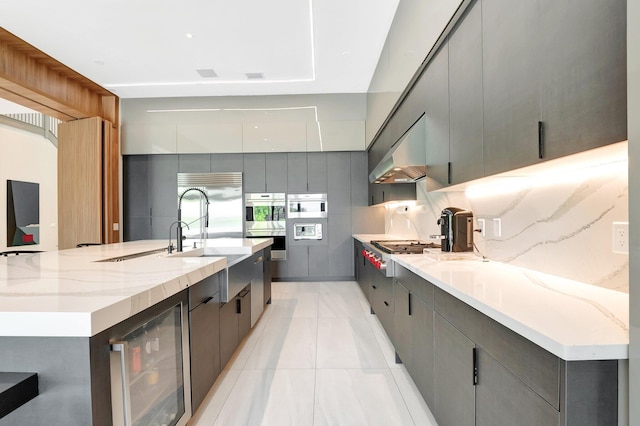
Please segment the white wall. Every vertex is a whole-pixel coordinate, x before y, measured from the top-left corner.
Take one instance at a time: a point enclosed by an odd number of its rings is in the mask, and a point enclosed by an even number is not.
[[[7,250],[7,215],[6,180],[16,180],[37,183],[39,184],[40,203],[40,244],[17,248],[49,251],[57,249],[58,236],[57,232],[57,149],[49,140],[36,134],[0,125],[0,251]]]

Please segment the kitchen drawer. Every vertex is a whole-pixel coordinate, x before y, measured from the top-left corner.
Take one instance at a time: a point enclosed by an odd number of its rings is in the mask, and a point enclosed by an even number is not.
[[[370,284],[370,299],[371,307],[376,314],[387,334],[393,342],[395,333],[393,323],[394,302],[393,295],[393,279],[389,277],[386,277],[377,271],[375,271]]]
[[[189,310],[192,310],[202,303],[209,301],[212,296],[220,291],[220,273],[216,273],[195,284],[189,288]]]
[[[428,307],[433,308],[434,304],[434,287],[431,283],[402,266],[397,263],[394,266],[394,271],[395,279],[408,289],[413,295],[421,299]]]
[[[556,409],[559,410],[560,390],[560,378],[561,360],[554,355],[507,328],[439,288],[435,288],[435,310],[517,377]]]

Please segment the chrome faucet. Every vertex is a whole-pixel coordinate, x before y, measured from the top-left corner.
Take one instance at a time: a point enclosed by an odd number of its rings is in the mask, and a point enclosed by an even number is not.
[[[175,221],[171,223],[169,227],[169,244],[167,249],[168,253],[168,254],[172,254],[172,252],[174,248],[171,241],[171,229],[173,225],[183,223],[189,230],[189,224],[188,224],[183,221]]]
[[[178,214],[177,221],[179,225],[177,227],[177,252],[183,252],[182,230],[182,226],[180,226],[180,223],[184,223],[181,218],[181,206],[182,200],[185,194],[191,191],[196,191],[202,194],[205,200],[206,204],[206,212],[204,217],[205,221],[205,228],[209,227],[209,200],[207,194],[200,188],[193,187],[187,189],[179,196],[178,207]]]

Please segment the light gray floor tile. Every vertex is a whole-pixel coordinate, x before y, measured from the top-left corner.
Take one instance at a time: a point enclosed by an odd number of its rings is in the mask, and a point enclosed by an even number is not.
[[[258,322],[236,352],[191,422],[194,426],[231,425],[368,425],[412,425],[437,426],[428,408],[403,366],[395,363],[395,351],[376,316],[370,314],[368,302],[356,282],[288,282],[272,284],[272,304],[267,307]]]
[[[315,368],[318,322],[317,318],[271,318],[267,326],[252,351],[244,366],[248,369],[300,368]]]
[[[388,366],[366,318],[318,318],[318,335],[317,368],[383,368]]]
[[[413,421],[391,374],[389,369],[370,370],[352,369],[340,369],[336,370],[317,370],[316,377],[316,385],[314,425],[319,426],[324,425],[365,426],[414,425]]]
[[[423,426],[438,426],[434,417],[413,381],[404,367],[396,368],[390,370],[393,376],[404,401],[415,424]]]
[[[232,393],[228,397],[214,424],[222,426],[239,425],[251,425],[298,426],[313,425],[314,389],[315,378],[313,369],[303,370],[292,370],[281,369],[277,370],[243,370],[237,380]]]

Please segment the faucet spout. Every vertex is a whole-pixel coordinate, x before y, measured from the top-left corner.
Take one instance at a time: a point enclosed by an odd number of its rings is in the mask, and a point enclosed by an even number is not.
[[[181,211],[181,205],[183,197],[190,191],[196,191],[200,193],[204,198],[206,205],[206,212],[204,217],[205,221],[205,228],[209,227],[209,205],[210,203],[207,195],[201,188],[191,187],[182,192],[182,193],[179,197],[178,203],[177,222],[182,224]],[[182,227],[178,225],[177,230],[177,251],[182,253],[183,249],[182,232]]]

